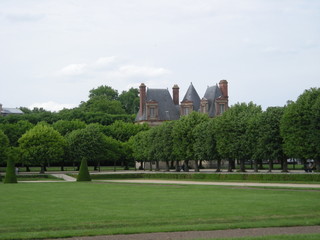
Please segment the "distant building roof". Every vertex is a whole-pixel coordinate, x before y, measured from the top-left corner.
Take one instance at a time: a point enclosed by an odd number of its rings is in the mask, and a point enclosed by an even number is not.
[[[183,102],[188,101],[192,101],[193,103],[193,109],[194,111],[198,111],[200,108],[200,98],[192,83],[191,83],[182,101]]]
[[[220,88],[216,85],[214,86],[208,87],[205,93],[204,97],[207,101],[208,99],[208,111],[209,117],[214,117],[216,112],[215,106],[216,108],[215,100],[221,96],[222,96],[222,94]]]
[[[20,109],[16,108],[2,108],[1,115],[16,114],[23,114],[23,113]]]

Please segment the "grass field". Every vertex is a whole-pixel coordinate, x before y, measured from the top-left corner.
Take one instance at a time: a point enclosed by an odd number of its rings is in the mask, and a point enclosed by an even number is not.
[[[320,225],[320,191],[268,189],[247,189],[231,187],[176,185],[113,184],[100,182],[80,183],[60,182],[62,183],[34,183],[0,184],[0,206],[1,210],[0,219],[0,239],[23,239],[93,235],[128,233],[175,231],[194,230],[206,230],[278,226],[311,225]]]

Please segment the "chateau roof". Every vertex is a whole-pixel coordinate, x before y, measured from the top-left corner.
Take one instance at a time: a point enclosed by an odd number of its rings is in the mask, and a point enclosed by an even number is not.
[[[192,83],[191,83],[182,101],[183,102],[188,101],[192,101],[193,103],[193,109],[194,111],[198,111],[200,108],[200,98]]]
[[[214,117],[215,115],[216,110],[215,109],[215,100],[221,96],[222,96],[222,94],[220,88],[216,85],[214,86],[208,87],[205,93],[204,98],[208,100],[209,109],[208,110],[209,117]]]
[[[180,116],[179,115],[179,106],[175,106],[173,102],[172,98],[168,90],[169,89],[154,89],[148,88],[147,90],[146,99],[146,103],[151,102],[149,101],[154,101],[158,103],[158,109],[159,119],[160,121],[171,120],[178,120]],[[137,120],[147,120],[146,111],[144,111],[144,115],[141,117],[137,116]]]

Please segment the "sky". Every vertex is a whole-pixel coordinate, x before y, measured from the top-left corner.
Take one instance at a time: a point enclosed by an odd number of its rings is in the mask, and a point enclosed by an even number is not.
[[[320,0],[150,0],[0,0],[0,102],[5,107],[42,107],[51,111],[57,111],[63,108],[73,108],[88,100],[89,91],[102,85],[110,86],[120,93],[132,87],[138,88],[141,83],[145,83],[148,88],[168,88],[170,92],[174,83],[180,86],[180,102],[191,82],[202,99],[207,87],[215,85],[225,78],[229,84],[229,100],[230,106],[239,102],[253,102],[265,109],[270,106],[284,106],[289,99],[295,101],[304,90],[320,86]]]

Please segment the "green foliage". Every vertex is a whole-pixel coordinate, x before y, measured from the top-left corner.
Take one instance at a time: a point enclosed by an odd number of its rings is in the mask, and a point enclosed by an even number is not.
[[[8,136],[10,143],[11,146],[18,146],[18,140],[27,130],[31,129],[34,125],[29,122],[30,121],[25,120],[21,120],[16,123],[6,123],[0,124],[0,129]]]
[[[77,120],[70,120],[72,121],[64,120],[60,120],[52,124],[52,127],[59,132],[62,136],[66,136],[67,134],[72,132],[73,131],[78,129],[82,129],[86,127],[86,125],[83,121]]]
[[[192,112],[192,113],[188,115],[183,117],[178,121],[176,123],[173,128],[172,134],[173,136],[173,150],[175,155],[178,160],[191,160],[195,159],[195,153],[194,148],[195,138],[193,130],[198,124],[208,121],[209,119],[208,115],[200,113],[194,112]]]
[[[115,90],[109,86],[102,85],[95,89],[90,90],[89,93],[90,93],[89,96],[90,99],[97,97],[101,97],[101,96],[105,97],[110,100],[117,100],[118,98],[118,92],[119,91]]]
[[[89,163],[90,161],[97,166],[100,161],[109,160],[115,160],[119,158],[120,150],[121,149],[120,144],[118,141],[110,137],[106,137],[102,132],[102,126],[98,124],[90,124],[85,128],[76,130],[67,135],[66,138],[68,143],[69,155],[73,161],[78,162],[82,159],[86,159]]]
[[[127,114],[135,114],[138,112],[139,108],[140,101],[139,94],[139,90],[135,88],[131,88],[127,91],[124,91],[120,94],[118,99],[121,103]]]
[[[84,157],[81,162],[79,173],[77,177],[77,181],[91,181],[91,179],[90,174],[88,168],[87,161]]]
[[[317,160],[317,168],[319,171],[320,149],[320,144],[319,146],[320,138],[320,125],[319,121],[320,117],[320,88],[311,88],[310,90],[306,90],[302,95],[300,95],[296,102],[291,102],[286,108],[283,117],[281,121],[281,135],[284,139],[284,149],[287,155],[294,158],[308,159],[312,159]]]
[[[122,121],[115,121],[114,123],[106,127],[106,132],[105,130],[106,135],[113,137],[113,138],[123,142],[129,141],[130,137],[134,136],[138,133],[149,129],[149,126],[146,124],[138,124],[130,123]]]
[[[43,167],[52,162],[56,162],[60,160],[64,154],[66,143],[65,139],[61,135],[60,133],[50,126],[43,123],[39,123],[33,128],[29,130],[18,140],[20,148],[22,151],[23,159],[29,163],[31,163],[35,165],[39,165]]]
[[[248,104],[244,103],[240,103],[236,104],[229,109],[221,116],[216,119],[218,127],[216,129],[217,150],[221,156],[225,159],[230,159],[234,160],[237,159],[241,161],[242,166],[245,160],[253,159],[253,146],[256,141],[254,134],[249,134],[250,128],[249,129],[250,122],[254,118],[261,113],[261,107],[254,104],[251,102]],[[241,170],[244,171],[243,166]]]
[[[10,153],[10,157],[8,157],[6,171],[5,180],[4,178],[4,183],[17,183],[16,171],[15,168],[14,157],[11,157],[15,155],[11,154]]]
[[[111,114],[125,114],[125,110],[123,109],[120,101],[114,100],[110,100],[109,97],[105,96],[96,96],[92,98],[90,98],[87,102],[83,102],[80,106],[81,111],[92,112],[101,112]]]

